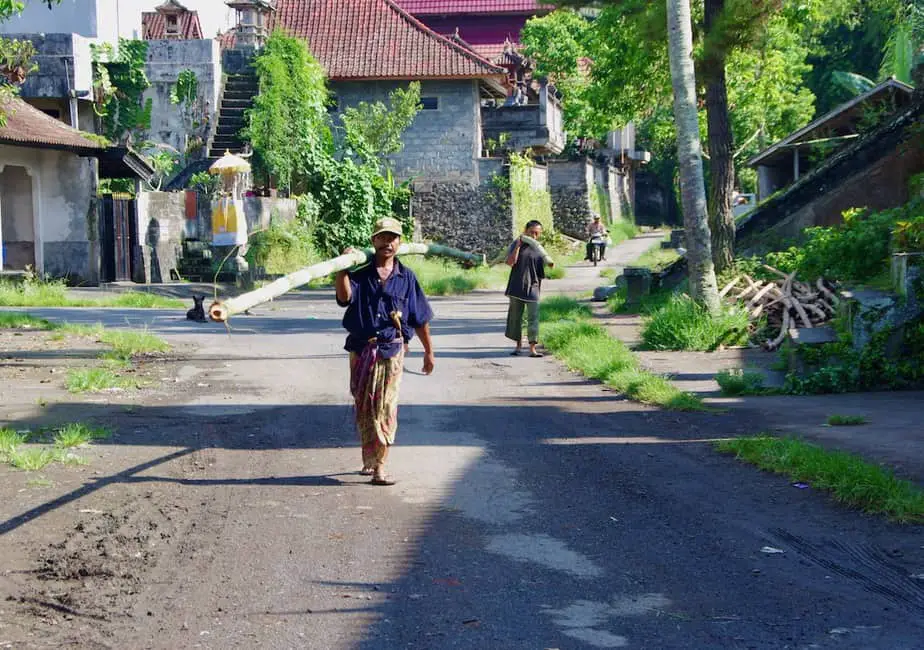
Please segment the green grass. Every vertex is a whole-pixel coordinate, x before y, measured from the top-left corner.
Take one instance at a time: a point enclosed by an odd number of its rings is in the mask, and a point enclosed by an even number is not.
[[[613,313],[624,314],[651,314],[667,304],[674,292],[669,289],[660,289],[652,292],[642,297],[641,301],[631,304],[627,304],[627,290],[624,285],[619,287],[616,293],[610,296],[607,300],[608,309]]]
[[[899,479],[889,470],[867,462],[855,455],[839,451],[830,451],[794,438],[777,438],[769,436],[756,436],[716,442],[718,451],[731,454],[762,469],[788,476],[789,480],[808,483],[815,488],[828,492],[839,502],[867,513],[884,515],[896,522],[905,523],[924,523],[924,492],[911,482]]]
[[[44,319],[38,318],[26,313],[18,312],[0,312],[0,329],[23,329],[50,330],[55,328],[55,324]]]
[[[110,351],[103,353],[102,358],[127,361],[136,356],[167,352],[171,346],[162,338],[148,332],[146,328],[138,330],[106,329],[99,323],[93,326],[65,324],[60,329],[69,334],[91,338],[111,347]]]
[[[668,379],[642,369],[636,357],[622,342],[608,335],[604,329],[591,322],[591,313],[588,307],[572,299],[563,297],[551,297],[540,303],[540,318],[543,323],[543,340],[546,347],[565,362],[570,369],[579,371],[586,376],[600,381],[624,394],[631,399],[676,410],[705,410],[700,398],[677,389]]]
[[[28,488],[46,488],[55,486],[53,482],[43,477],[39,477],[28,480],[26,484]]]
[[[54,453],[54,461],[66,466],[84,466],[89,464],[88,460],[76,454],[70,449],[57,449]]]
[[[25,443],[28,439],[28,435],[9,428],[4,427],[0,429],[0,460],[8,460],[10,455],[16,450],[18,446]]]
[[[663,305],[655,309],[646,317],[641,334],[642,340],[646,348],[657,350],[675,350],[712,351],[722,345],[738,345],[747,343],[749,322],[747,311],[738,308],[724,309],[719,316],[713,317],[700,305],[684,294],[672,294]]]
[[[765,394],[769,391],[764,385],[764,377],[762,373],[758,372],[748,371],[741,369],[733,369],[729,370],[722,370],[716,374],[716,380],[719,385],[723,395],[728,396],[761,395]]]
[[[402,258],[402,262],[414,271],[424,292],[429,295],[454,295],[463,294],[478,289],[498,289],[504,286],[510,269],[506,265],[484,266],[467,269],[453,262],[441,259],[408,256],[408,258]]]
[[[56,455],[52,450],[45,448],[39,448],[21,449],[17,448],[10,453],[8,459],[9,464],[18,469],[29,471],[37,471],[42,469],[56,460]]]
[[[102,428],[91,427],[82,423],[70,423],[58,429],[54,436],[54,445],[61,449],[67,449],[90,443],[95,440],[104,439],[110,437],[111,433],[107,430]]]
[[[867,424],[868,420],[863,416],[845,415],[835,414],[828,417],[827,424],[831,426],[855,426]]]
[[[76,299],[68,296],[66,284],[62,281],[50,281],[28,280],[17,282],[6,280],[0,280],[0,306],[13,307],[126,307],[161,308],[170,309],[183,307],[184,303],[178,299],[167,298],[144,292],[128,292],[119,294],[113,297],[100,299]]]
[[[65,386],[70,393],[96,392],[116,388],[122,389],[136,386],[135,382],[120,376],[108,368],[83,368],[69,370],[66,375]]]

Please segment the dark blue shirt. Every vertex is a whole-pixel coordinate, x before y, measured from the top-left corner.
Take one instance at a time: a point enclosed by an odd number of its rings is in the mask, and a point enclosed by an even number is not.
[[[391,358],[399,352],[404,342],[408,342],[414,337],[414,330],[428,323],[433,317],[432,310],[413,272],[395,259],[393,270],[387,280],[383,283],[374,264],[369,264],[349,274],[351,290],[351,300],[347,303],[337,302],[342,307],[347,307],[342,324],[348,332],[345,349],[352,352],[361,352],[372,337],[378,338],[379,353],[385,358]],[[393,311],[401,311],[402,340],[396,337],[397,333],[389,314]]]

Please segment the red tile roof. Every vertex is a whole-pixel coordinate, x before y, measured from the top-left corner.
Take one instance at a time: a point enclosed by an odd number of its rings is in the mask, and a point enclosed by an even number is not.
[[[416,15],[465,14],[487,14],[510,13],[528,14],[549,11],[555,8],[548,4],[541,3],[537,0],[396,0],[409,13]]]
[[[434,32],[404,11],[393,0],[278,0],[270,27],[281,27],[291,34],[306,40],[312,53],[326,69],[331,80],[391,79],[499,78],[506,74],[504,70],[470,50]]]
[[[86,137],[85,133],[73,128],[35,108],[20,98],[16,97],[0,103],[0,109],[6,117],[6,125],[0,128],[0,144],[7,144],[71,150],[102,150],[106,148],[97,142]]]
[[[167,35],[165,14],[158,12],[142,12],[142,40],[161,40],[171,38],[186,40],[203,39],[198,12],[184,9],[175,13],[178,18],[178,29],[175,35]]]

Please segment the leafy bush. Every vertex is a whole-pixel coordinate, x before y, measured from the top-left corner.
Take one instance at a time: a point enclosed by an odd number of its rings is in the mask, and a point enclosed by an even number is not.
[[[924,248],[924,200],[916,199],[901,207],[873,213],[858,209],[844,212],[844,224],[831,227],[817,227],[806,229],[804,244],[765,255],[767,263],[785,272],[798,272],[799,276],[810,281],[820,277],[847,282],[869,282],[886,271],[893,244],[897,250],[917,250]]]
[[[320,260],[313,247],[310,226],[298,218],[285,222],[273,217],[268,228],[255,233],[250,237],[248,251],[246,255],[247,260],[251,265],[262,268],[267,274],[287,274],[307,265],[313,261]]]
[[[718,316],[712,317],[707,310],[685,294],[672,294],[665,304],[654,311],[646,318],[641,335],[644,343],[648,349],[713,351],[721,345],[736,345],[746,343],[749,323],[747,313],[744,309],[732,308],[724,311]]]

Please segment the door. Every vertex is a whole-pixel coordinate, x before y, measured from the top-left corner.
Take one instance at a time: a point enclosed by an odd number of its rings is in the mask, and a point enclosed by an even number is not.
[[[118,195],[105,195],[100,202],[101,281],[106,282],[132,281],[132,249],[137,241],[136,208],[134,199]]]
[[[35,228],[32,179],[25,167],[7,164],[0,173],[0,247],[0,269],[21,271],[29,267],[34,268],[36,263],[35,246]]]

